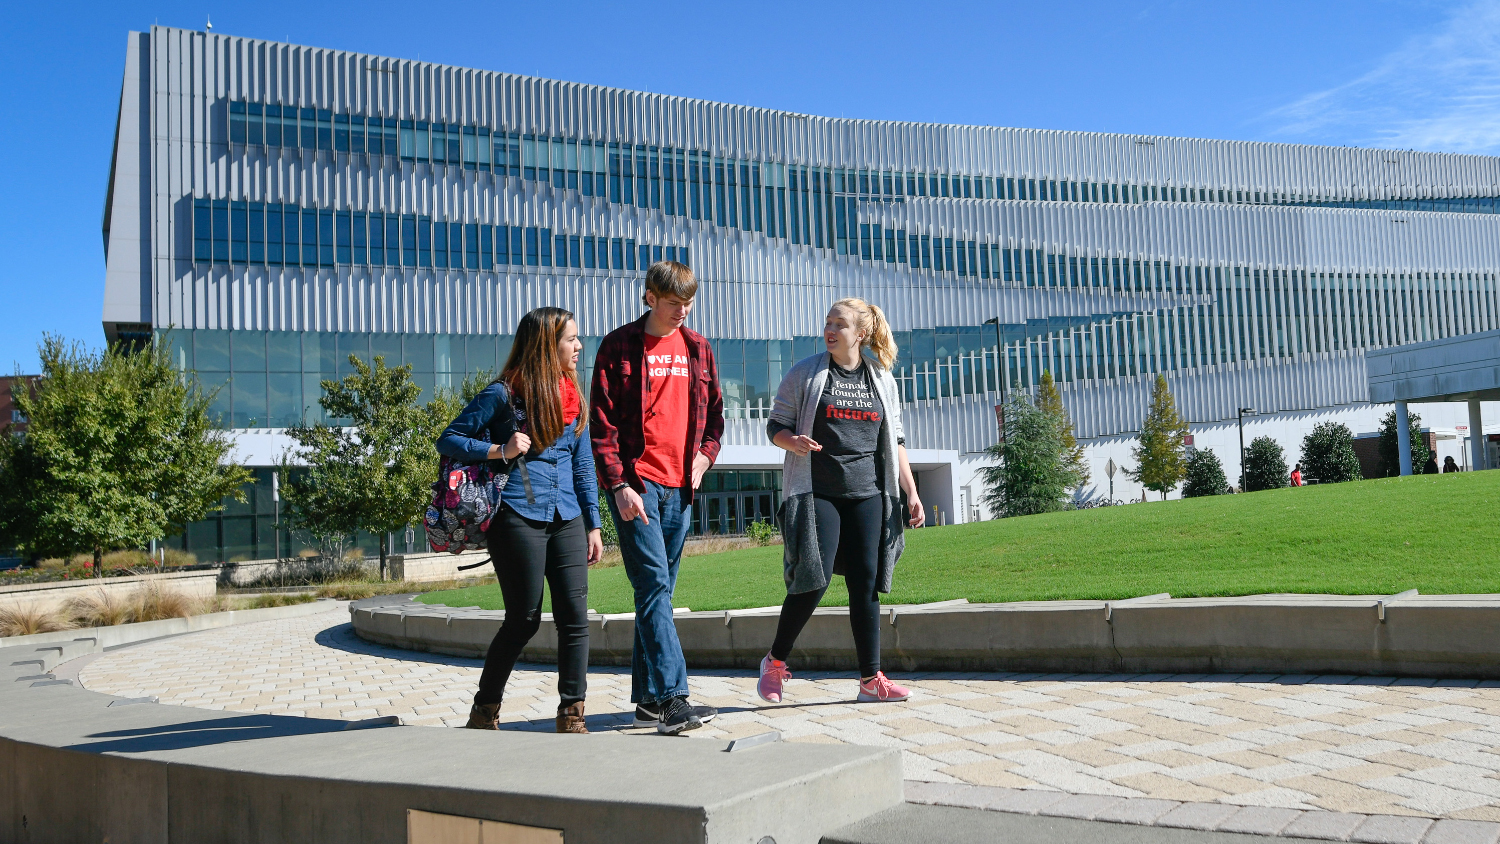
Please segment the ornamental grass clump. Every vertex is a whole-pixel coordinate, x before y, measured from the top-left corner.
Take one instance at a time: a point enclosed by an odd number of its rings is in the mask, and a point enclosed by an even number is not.
[[[136,596],[136,603],[134,609],[134,621],[151,621],[175,618],[186,618],[196,614],[203,609],[200,602],[189,597],[180,591],[164,589],[156,584],[141,587]]]
[[[69,602],[68,610],[79,627],[102,627],[128,623],[133,620],[136,602],[131,598],[124,597],[114,591],[101,588],[89,590],[86,594],[72,598]]]
[[[56,608],[38,604],[27,604],[0,608],[0,637],[29,635],[73,629],[76,625],[70,616]]]

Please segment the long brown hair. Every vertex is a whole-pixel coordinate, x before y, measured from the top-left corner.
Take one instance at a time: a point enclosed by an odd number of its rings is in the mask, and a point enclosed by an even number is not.
[[[571,312],[557,307],[540,307],[529,312],[520,319],[512,347],[500,375],[496,380],[505,382],[524,407],[533,452],[544,450],[560,437],[564,429],[560,382],[566,376],[578,392],[581,411],[575,423],[575,430],[581,430],[588,413],[585,399],[577,379],[577,372],[565,370],[559,355],[559,345],[569,321],[575,318]]]

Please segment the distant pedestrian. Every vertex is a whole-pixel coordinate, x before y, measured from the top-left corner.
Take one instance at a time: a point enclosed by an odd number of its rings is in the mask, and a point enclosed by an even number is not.
[[[1456,464],[1454,457],[1450,455],[1446,457],[1442,469],[1443,473],[1458,472],[1463,470]]]
[[[836,573],[844,575],[849,599],[849,618],[859,668],[858,701],[905,701],[911,692],[887,679],[880,667],[880,593],[890,591],[894,569],[904,547],[903,529],[920,527],[926,519],[904,445],[899,389],[889,370],[898,355],[893,336],[881,309],[857,298],[836,301],[826,316],[824,334],[826,350],[795,363],[779,386],[767,431],[772,443],[785,450],[783,502],[778,516],[785,541],[783,572],[787,590],[774,641],[761,663],[757,693],[765,701],[780,703],[790,673],[785,662]],[[902,513],[903,490],[909,515]]]
[[[544,584],[550,589],[558,642],[558,705],[555,724],[558,733],[587,733],[584,711],[589,644],[587,608],[588,568],[602,557],[601,524],[586,409],[577,380],[577,365],[582,346],[573,314],[559,308],[542,307],[525,314],[519,323],[511,352],[499,377],[470,402],[437,440],[438,452],[468,462],[505,460],[511,472],[501,497],[501,508],[491,520],[486,539],[505,605],[505,620],[489,646],[466,727],[496,730],[505,684],[523,649],[540,628]]]
[[[1291,472],[1290,479],[1291,486],[1295,487],[1299,487],[1303,485],[1303,479],[1302,464],[1298,463]]]
[[[1423,468],[1422,474],[1440,474],[1440,470],[1435,453],[1430,450],[1428,459]]]

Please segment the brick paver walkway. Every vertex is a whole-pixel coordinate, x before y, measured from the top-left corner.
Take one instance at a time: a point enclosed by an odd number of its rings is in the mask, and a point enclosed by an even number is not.
[[[777,729],[791,740],[854,743],[902,748],[907,779],[1180,801],[1497,821],[1500,812],[1500,684],[1412,679],[1292,676],[1037,675],[960,673],[899,674],[916,694],[902,704],[853,704],[854,679],[825,673],[801,674],[788,684],[789,704],[769,707],[757,698],[748,672],[696,671],[690,674],[695,701],[720,707],[722,715],[692,737],[731,738]],[[209,631],[109,653],[86,665],[79,679],[88,688],[124,696],[157,695],[162,702],[216,709],[352,719],[395,714],[414,725],[457,726],[465,719],[481,662],[373,646],[354,636],[341,606],[336,612]],[[501,716],[506,729],[550,729],[555,706],[554,672],[530,664],[513,675]],[[588,706],[592,731],[628,728],[630,717],[628,669],[591,668]]]

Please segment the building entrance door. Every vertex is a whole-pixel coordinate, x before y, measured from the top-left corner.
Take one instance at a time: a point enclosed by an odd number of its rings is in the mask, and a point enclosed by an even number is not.
[[[751,523],[757,521],[774,521],[776,508],[779,504],[779,472],[764,472],[710,471],[695,497],[694,512],[694,532],[703,535],[742,535]]]

